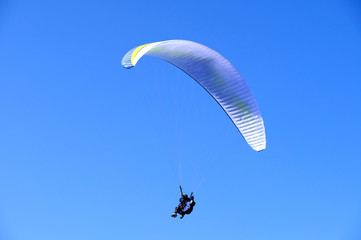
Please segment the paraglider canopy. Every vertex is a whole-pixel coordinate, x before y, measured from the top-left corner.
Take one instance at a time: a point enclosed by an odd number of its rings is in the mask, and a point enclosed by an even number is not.
[[[250,146],[256,151],[260,151],[266,149],[266,138],[264,124],[261,114],[254,97],[250,89],[245,81],[229,61],[217,52],[203,45],[191,41],[181,40],[168,40],[146,44],[132,49],[122,58],[122,65],[126,68],[133,68],[143,55],[147,55],[160,58],[174,65],[186,73],[200,84],[217,102],[227,114]]]

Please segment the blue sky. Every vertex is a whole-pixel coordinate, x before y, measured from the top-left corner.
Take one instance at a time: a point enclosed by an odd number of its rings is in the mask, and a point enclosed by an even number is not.
[[[361,4],[356,1],[219,1],[214,3],[207,1],[3,1],[0,7],[0,239],[12,240],[117,239],[208,239],[293,240],[304,239],[353,240],[361,238],[361,151],[360,147],[361,119]],[[150,57],[143,57],[134,69],[124,70],[120,64],[122,56],[130,49],[141,44],[170,39],[185,39],[201,43],[221,53],[234,65],[249,84],[256,98],[265,122],[268,148],[259,154],[249,147],[223,111],[207,93],[184,73],[167,63]],[[196,192],[196,206],[193,213],[182,220],[169,217],[179,198],[178,186],[180,179],[185,191],[189,192],[201,183]]]

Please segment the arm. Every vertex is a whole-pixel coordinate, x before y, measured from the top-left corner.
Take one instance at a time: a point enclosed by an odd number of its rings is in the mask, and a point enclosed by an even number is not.
[[[180,186],[179,185],[180,189],[180,191],[182,198],[183,196],[182,187]]]
[[[182,187],[180,186],[179,185],[181,197],[179,200],[180,203],[184,202],[183,201],[183,196]]]

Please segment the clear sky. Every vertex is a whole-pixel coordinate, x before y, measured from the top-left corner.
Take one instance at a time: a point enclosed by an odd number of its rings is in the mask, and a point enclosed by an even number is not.
[[[10,240],[141,239],[165,239],[323,240],[354,240],[361,239],[361,31],[361,4],[357,0],[237,1],[42,1],[1,0],[0,5],[0,239]],[[221,53],[235,66],[251,87],[263,115],[267,137],[267,150],[257,153],[250,148],[224,112],[208,94],[188,76],[168,63],[151,57],[143,57],[134,69],[127,70],[121,67],[121,59],[128,50],[142,44],[171,39],[184,39],[201,43]],[[193,213],[181,220],[169,217],[178,202],[180,180],[186,193],[196,189],[196,205]]]

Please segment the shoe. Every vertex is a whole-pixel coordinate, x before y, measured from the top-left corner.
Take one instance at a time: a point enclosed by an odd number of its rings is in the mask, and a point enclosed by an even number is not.
[[[176,213],[172,213],[171,217],[175,217],[173,218],[177,217],[177,214]]]
[[[181,219],[185,216],[183,215],[179,218]]]

